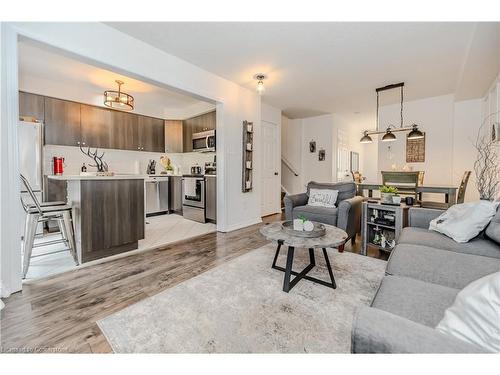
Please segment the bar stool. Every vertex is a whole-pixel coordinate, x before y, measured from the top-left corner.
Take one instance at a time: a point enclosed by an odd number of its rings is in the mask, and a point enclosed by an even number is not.
[[[44,254],[42,255],[47,255],[69,250],[77,266],[79,264],[77,255],[71,215],[72,208],[64,202],[46,202],[40,203],[33,191],[29,183],[23,175],[20,175],[21,181],[33,202],[28,204],[21,198],[21,202],[26,213],[23,247],[23,279],[27,274],[32,256],[32,248],[51,245],[63,242],[67,248],[60,250]],[[62,235],[62,240],[49,241],[34,245],[34,241],[36,230],[38,224],[50,220],[56,220]]]

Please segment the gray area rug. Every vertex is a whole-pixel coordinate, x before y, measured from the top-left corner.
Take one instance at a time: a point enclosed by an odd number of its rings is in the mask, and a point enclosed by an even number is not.
[[[324,353],[345,353],[350,351],[351,326],[355,307],[370,303],[384,274],[386,262],[380,260],[351,253],[328,249],[337,284],[336,290],[302,279],[288,294],[281,291],[284,273],[271,268],[276,246],[269,244],[228,262],[100,320],[98,324],[116,353],[299,353],[303,352]],[[316,250],[316,266],[310,274],[328,281],[328,275],[321,250]],[[308,250],[296,249],[293,269],[298,271],[308,264]],[[284,265],[286,249],[282,249],[277,265]]]

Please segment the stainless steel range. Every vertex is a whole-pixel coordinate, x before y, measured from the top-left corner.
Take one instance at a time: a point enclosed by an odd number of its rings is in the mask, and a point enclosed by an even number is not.
[[[182,200],[183,206],[183,216],[188,219],[204,223],[206,222],[205,207],[205,179],[203,175],[183,175],[183,196]]]

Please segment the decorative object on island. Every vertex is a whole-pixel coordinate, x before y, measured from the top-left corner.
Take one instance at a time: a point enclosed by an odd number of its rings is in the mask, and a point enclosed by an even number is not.
[[[121,91],[121,86],[125,83],[119,80],[115,80],[118,86],[118,91],[112,90],[108,90],[104,92],[104,105],[108,107],[128,111],[134,109],[134,98],[130,95],[126,93]]]
[[[388,186],[384,185],[385,186],[380,186],[381,200],[382,203],[388,203],[390,204],[394,203],[393,200],[393,196],[397,194],[398,194],[398,189],[392,186]],[[401,198],[399,198],[400,202]]]
[[[408,139],[416,139],[423,138],[424,134],[419,130],[417,124],[413,124],[410,126],[404,126],[403,114],[404,92],[404,82],[399,82],[401,83],[392,84],[382,87],[376,89],[376,130],[367,130],[363,131],[363,136],[360,140],[360,143],[372,143],[373,141],[370,135],[384,134],[381,140],[384,142],[390,142],[396,140],[395,132],[409,131]],[[399,128],[389,123],[385,130],[380,130],[379,123],[379,92],[390,90],[400,88],[400,124]]]
[[[312,139],[309,143],[309,149],[311,153],[317,152],[316,151],[316,142],[313,140]]]
[[[318,159],[319,161],[323,161],[325,160],[326,152],[324,149],[320,149],[318,155]]]
[[[244,193],[252,190],[252,179],[253,181],[252,171],[253,171],[251,167],[253,163],[253,122],[243,121],[243,130],[242,143],[243,147],[242,152],[242,190]],[[247,166],[250,165],[250,168]]]
[[[492,127],[492,131],[488,132],[489,125],[484,126],[489,123],[491,117],[495,116],[499,113],[497,112],[486,117],[480,127],[474,145],[477,151],[477,155],[474,164],[474,169],[476,176],[476,184],[481,200],[487,200],[491,201],[495,199],[499,191],[500,183],[500,165],[498,155],[498,128]]]
[[[98,155],[98,149],[96,148],[94,152],[92,152],[90,147],[87,147],[87,151],[84,151],[81,144],[80,143],[79,147],[82,153],[94,160],[95,164],[95,165],[88,164],[90,165],[88,166],[95,167],[96,167],[98,173],[107,173],[108,171],[108,167],[107,163],[103,160],[104,152],[99,156]]]
[[[420,132],[423,136],[416,138],[410,138],[411,132],[407,135],[406,146],[406,162],[409,163],[421,162],[425,162],[425,132]]]

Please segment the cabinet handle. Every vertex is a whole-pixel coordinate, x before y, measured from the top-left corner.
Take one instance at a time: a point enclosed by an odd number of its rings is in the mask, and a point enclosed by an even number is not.
[[[85,146],[86,143],[85,142],[81,142],[83,143],[81,144]]]

